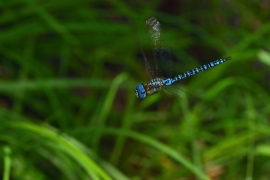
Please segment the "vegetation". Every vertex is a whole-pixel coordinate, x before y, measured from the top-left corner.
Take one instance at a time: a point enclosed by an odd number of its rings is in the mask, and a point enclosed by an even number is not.
[[[0,52],[1,56],[0,73],[0,111],[1,175],[4,180],[13,179],[32,180],[59,179],[80,180],[87,179],[146,180],[157,179],[206,179],[249,179],[264,180],[269,179],[270,153],[269,139],[270,135],[269,119],[270,115],[269,75],[270,63],[270,24],[269,19],[270,5],[269,1],[208,1],[204,2],[174,1],[137,1],[127,2],[118,0],[112,1],[64,0],[52,1],[16,0],[0,2],[1,14]],[[134,91],[137,84],[147,82],[149,78],[145,67],[141,49],[143,49],[149,61],[153,59],[145,22],[149,17],[156,17],[162,24],[162,38],[171,50],[174,63],[173,74],[178,74],[220,58],[231,56],[233,60],[178,83],[173,91],[166,94],[159,93],[142,100],[136,98]]]

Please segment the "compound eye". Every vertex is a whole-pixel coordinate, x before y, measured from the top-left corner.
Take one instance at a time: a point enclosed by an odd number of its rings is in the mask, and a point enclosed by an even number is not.
[[[134,91],[135,95],[140,98],[145,98],[146,96],[146,92],[144,88],[143,84],[139,84]]]
[[[143,94],[145,94],[145,90],[144,89],[140,92]]]

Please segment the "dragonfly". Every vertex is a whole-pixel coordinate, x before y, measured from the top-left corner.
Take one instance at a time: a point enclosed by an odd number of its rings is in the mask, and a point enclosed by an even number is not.
[[[161,33],[161,24],[154,16],[146,21],[146,25],[148,26],[149,30],[150,37],[154,46],[153,50],[154,58],[154,70],[150,66],[146,58],[144,57],[147,70],[151,78],[149,82],[142,84],[137,85],[134,91],[135,95],[139,98],[143,99],[149,96],[157,93],[161,90],[166,88],[170,86],[174,83],[181,80],[214,67],[232,59],[231,57],[227,57],[219,59],[201,66],[185,72],[181,74],[171,77],[172,57],[169,48],[162,42],[160,37]]]

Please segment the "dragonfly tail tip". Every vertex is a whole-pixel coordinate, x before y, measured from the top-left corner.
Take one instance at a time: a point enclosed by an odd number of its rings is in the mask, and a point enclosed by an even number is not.
[[[223,58],[226,60],[231,60],[232,59],[230,55],[229,57]]]

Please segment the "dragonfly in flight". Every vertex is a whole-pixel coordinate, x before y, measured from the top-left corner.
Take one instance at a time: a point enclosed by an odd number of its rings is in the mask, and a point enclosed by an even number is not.
[[[170,77],[171,75],[172,59],[170,51],[163,43],[160,38],[161,30],[161,25],[156,18],[152,17],[146,21],[146,25],[148,26],[151,39],[154,46],[153,52],[155,61],[154,66],[155,66],[155,70],[152,69],[149,64],[145,58],[146,67],[150,75],[151,80],[146,83],[137,85],[135,91],[135,95],[139,98],[146,98],[146,97],[157,93],[161,90],[171,85],[176,82],[204,71],[221,64],[231,59],[231,57],[228,57],[217,60],[185,72],[185,73],[177,75],[174,77]]]

